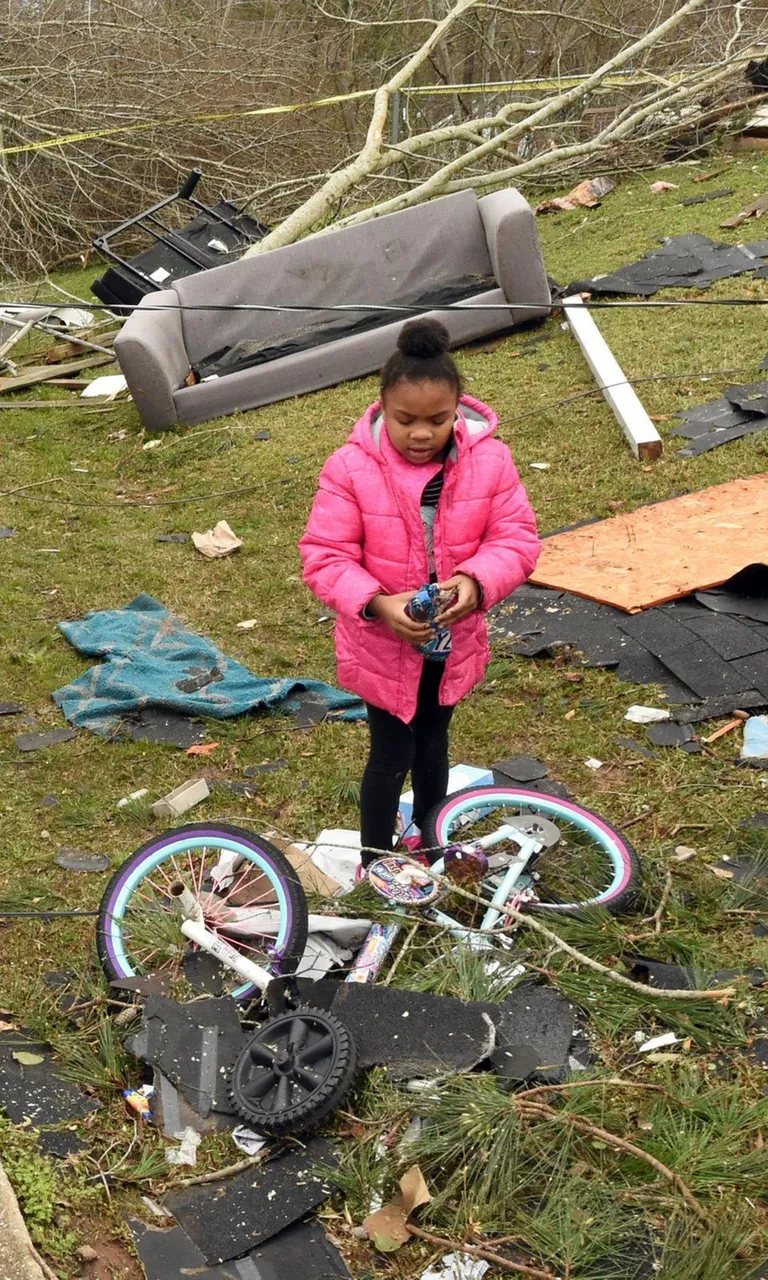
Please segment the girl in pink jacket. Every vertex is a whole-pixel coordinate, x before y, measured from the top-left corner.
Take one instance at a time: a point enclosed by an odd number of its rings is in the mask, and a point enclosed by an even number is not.
[[[300,543],[305,581],[318,598],[337,612],[336,643],[339,682],[367,702],[371,749],[360,788],[362,848],[391,852],[401,790],[410,769],[414,793],[413,823],[418,829],[428,809],[445,797],[448,778],[448,728],[455,705],[483,678],[490,656],[484,614],[524,582],[535,568],[540,545],[533,512],[507,446],[494,437],[498,421],[493,409],[462,393],[462,378],[448,350],[449,334],[439,321],[428,319],[407,322],[382,373],[380,401],[369,407],[347,442],[326,461],[305,534]],[[420,649],[435,635],[427,623],[412,620],[405,609],[415,592],[431,581],[455,593],[454,601],[436,621],[450,629],[449,652],[428,659]],[[377,855],[363,853],[364,867]]]

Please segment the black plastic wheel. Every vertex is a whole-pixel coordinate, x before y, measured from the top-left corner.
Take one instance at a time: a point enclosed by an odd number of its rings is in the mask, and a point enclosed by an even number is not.
[[[342,1102],[352,1087],[357,1071],[357,1049],[351,1034],[339,1020],[328,1012],[306,1007],[286,1013],[267,1022],[246,1045],[235,1063],[230,1080],[230,1093],[236,1113],[265,1136],[282,1136],[309,1132],[319,1126]]]

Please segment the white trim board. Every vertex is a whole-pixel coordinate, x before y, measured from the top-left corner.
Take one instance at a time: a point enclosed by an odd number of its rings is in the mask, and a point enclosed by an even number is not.
[[[605,398],[619,422],[635,456],[643,460],[653,460],[661,456],[664,443],[618,363],[580,296],[573,295],[563,300],[564,315]]]

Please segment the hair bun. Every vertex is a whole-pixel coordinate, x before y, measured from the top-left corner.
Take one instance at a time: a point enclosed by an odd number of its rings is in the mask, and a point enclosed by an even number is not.
[[[405,324],[398,337],[397,346],[400,352],[406,356],[419,359],[431,359],[439,356],[448,350],[450,342],[449,333],[443,324],[435,319],[415,319]]]

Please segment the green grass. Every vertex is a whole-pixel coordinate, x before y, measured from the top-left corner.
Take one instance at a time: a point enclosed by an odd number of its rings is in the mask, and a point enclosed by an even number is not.
[[[92,417],[81,408],[2,413],[5,490],[35,486],[0,498],[0,525],[16,526],[16,537],[0,540],[1,699],[20,701],[42,729],[62,725],[50,692],[88,668],[57,631],[58,622],[150,592],[258,674],[335,679],[331,630],[301,582],[297,546],[323,461],[343,440],[377,389],[371,378],[194,429],[162,434],[151,451],[131,404]],[[753,1113],[764,1081],[742,1051],[760,996],[743,986],[728,1007],[666,1009],[632,999],[560,961],[525,936],[518,941],[524,958],[546,971],[589,1018],[590,1034],[606,1068],[649,1083],[669,1071],[681,1111],[694,1127],[657,1149],[679,1154],[713,1216],[707,1233],[643,1170],[588,1150],[583,1141],[519,1127],[488,1205],[460,1170],[475,1163],[476,1143],[460,1158],[423,1153],[435,1199],[429,1225],[444,1235],[478,1221],[496,1233],[523,1235],[529,1256],[569,1271],[573,1280],[609,1280],[601,1259],[611,1254],[618,1274],[627,1275],[627,1227],[651,1233],[664,1276],[674,1280],[734,1280],[748,1265],[733,1261],[733,1238],[746,1243],[754,1265],[764,1244],[762,1211],[745,1202],[755,1177]],[[590,921],[563,926],[575,943],[609,964],[639,950],[690,965],[701,975],[768,962],[768,945],[751,933],[755,914],[766,910],[765,887],[719,881],[708,868],[735,838],[765,857],[765,840],[739,833],[739,823],[767,804],[759,772],[737,769],[732,735],[699,757],[661,751],[656,760],[634,759],[614,743],[630,701],[653,702],[654,690],[621,685],[612,673],[573,669],[497,655],[484,688],[467,699],[454,720],[453,760],[481,764],[519,752],[540,756],[581,802],[616,824],[637,820],[629,832],[644,864],[645,888],[638,915],[618,924]],[[590,394],[560,407],[556,402],[594,388],[577,346],[555,316],[544,327],[550,340],[521,355],[525,332],[460,353],[469,391],[496,408],[544,530],[766,470],[768,437],[753,437],[689,461],[675,457],[675,441],[651,468],[636,463],[602,397]],[[4,909],[64,905],[95,908],[109,875],[74,875],[54,867],[54,855],[64,844],[107,853],[115,866],[161,826],[143,805],[117,810],[118,799],[145,786],[153,800],[201,770],[199,763],[168,747],[106,742],[85,734],[55,749],[23,755],[13,746],[19,719],[0,720],[2,854],[0,903]],[[735,160],[709,185],[692,182],[700,167],[681,166],[624,179],[599,209],[539,219],[548,270],[563,283],[617,267],[653,247],[661,236],[697,230],[736,243],[761,236],[760,222],[720,233],[718,223],[768,186],[768,162],[757,152]],[[325,826],[354,825],[366,730],[356,725],[322,725],[307,734],[282,717],[261,716],[209,727],[217,746],[204,771],[235,780],[247,765],[284,758],[289,768],[260,775],[254,800],[219,792],[191,816],[223,816],[257,828],[275,824],[299,839]],[[763,307],[601,310],[597,321],[629,376],[683,375],[639,386],[640,396],[665,436],[678,410],[716,396],[731,381],[753,381],[768,347]],[[106,1104],[91,1123],[111,1170],[128,1148],[135,1129],[123,1114],[118,1087],[136,1078],[97,1004],[80,1038],[62,1026],[51,1003],[39,1009],[40,981],[49,969],[74,969],[85,999],[99,999],[91,922],[0,924],[0,1005],[29,1023],[36,1007],[70,1074],[79,1072]],[[391,1128],[393,1113],[413,1110],[414,1097],[387,1090],[377,1075],[353,1102],[364,1136],[347,1144],[345,1193],[323,1213],[363,1275],[418,1276],[429,1252],[414,1244],[392,1259],[379,1258],[350,1234],[364,1213],[377,1162],[364,1144]],[[461,960],[424,929],[401,960],[394,983],[453,994],[500,998],[473,959]],[[41,1185],[34,1237],[66,1277],[77,1233],[57,1225],[49,1175],[25,1149],[7,1165],[25,1203]],[[109,1204],[100,1181],[83,1184],[116,1234],[130,1197],[167,1177],[153,1145],[141,1157],[135,1150],[112,1178]],[[189,544],[157,544],[157,534],[209,528],[224,517],[244,540],[243,550],[227,560],[205,562]],[[633,1033],[672,1026],[684,1037],[679,1066],[637,1062]],[[690,1068],[699,1081],[718,1078],[724,1117],[697,1124],[680,1080]],[[611,1119],[642,1143],[646,1125],[671,1125],[639,1091]],[[701,296],[768,298],[768,281],[724,280]],[[728,185],[736,190],[728,200],[681,209],[679,199]],[[674,885],[659,935],[650,922],[670,866]],[[236,1160],[234,1148],[216,1139],[201,1150],[202,1164]],[[548,1196],[529,1174],[548,1151],[553,1181]],[[490,1081],[456,1084],[456,1091],[493,1091],[493,1107],[505,1105]],[[681,185],[679,191],[655,197],[648,184],[660,175]],[[91,274],[67,276],[66,287],[85,295]],[[690,862],[669,862],[679,842],[697,849]],[[386,1155],[390,1190],[400,1158],[393,1147]],[[67,392],[36,388],[23,396],[61,399]],[[528,1178],[531,1192],[516,1202],[513,1189]],[[605,762],[597,774],[582,763],[591,755]],[[231,497],[206,496],[244,486],[252,491]],[[0,1134],[4,1159],[17,1137]],[[255,629],[240,633],[237,622],[256,617]],[[126,494],[148,502],[140,508],[123,505]],[[253,432],[267,428],[272,439],[255,442]]]

